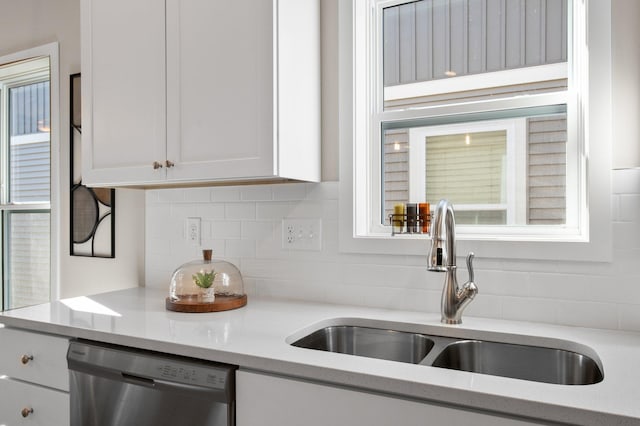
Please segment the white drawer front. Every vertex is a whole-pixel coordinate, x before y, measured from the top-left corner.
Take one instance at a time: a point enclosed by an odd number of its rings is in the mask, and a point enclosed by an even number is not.
[[[42,426],[68,426],[70,422],[70,402],[68,393],[45,388],[38,386],[5,378],[0,380],[0,425],[13,426],[25,425]]]
[[[9,328],[0,328],[0,374],[19,379],[67,391],[69,390],[69,382],[66,356],[68,345],[68,339],[60,337]]]

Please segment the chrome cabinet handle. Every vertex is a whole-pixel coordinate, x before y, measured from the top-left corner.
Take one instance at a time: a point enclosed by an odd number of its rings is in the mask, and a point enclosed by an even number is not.
[[[25,354],[21,356],[20,361],[24,366],[34,359],[33,355],[27,355]]]
[[[171,161],[167,160],[166,159],[165,164],[167,168],[171,168],[175,166],[175,163]]]
[[[160,162],[156,161],[154,161],[152,165],[154,170],[157,170],[162,168],[163,166]]]
[[[22,417],[25,418],[27,417],[34,412],[33,408],[29,407],[26,407],[22,409],[21,412]]]

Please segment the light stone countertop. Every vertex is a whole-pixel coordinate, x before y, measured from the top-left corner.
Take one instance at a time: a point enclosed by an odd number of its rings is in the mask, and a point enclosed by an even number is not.
[[[388,393],[412,398],[558,422],[585,425],[640,425],[640,367],[640,334],[532,323],[463,317],[464,323],[458,326],[441,325],[437,314],[282,300],[249,298],[248,306],[231,311],[200,314],[177,313],[164,310],[166,292],[155,289],[135,288],[91,296],[64,300],[0,313],[0,323],[13,327],[140,348],[238,365],[242,369],[262,371]],[[288,344],[323,325],[345,324],[372,325],[436,335],[554,346],[586,352],[600,359],[604,372],[604,380],[596,385],[576,386],[548,384],[507,378],[293,347]]]

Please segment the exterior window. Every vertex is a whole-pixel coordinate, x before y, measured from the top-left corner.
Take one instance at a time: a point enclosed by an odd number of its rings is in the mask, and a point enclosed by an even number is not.
[[[578,130],[582,112],[579,101],[580,67],[574,66],[581,61],[573,42],[581,27],[573,24],[582,12],[569,0],[488,1],[484,0],[423,0],[419,1],[367,0],[368,6],[354,4],[356,35],[356,82],[356,110],[356,125],[369,143],[370,177],[368,204],[371,214],[358,216],[355,221],[368,220],[364,234],[388,233],[390,215],[398,203],[429,203],[433,206],[442,198],[448,198],[455,206],[457,223],[463,225],[461,234],[533,235],[578,235],[584,227],[586,183],[583,167],[585,142]],[[368,24],[357,23],[364,17]]]
[[[51,237],[51,148],[50,129],[50,90],[49,57],[44,57],[0,67],[0,160],[3,182],[0,193],[0,216],[2,223],[2,274],[3,278],[2,305],[3,310],[50,301]]]

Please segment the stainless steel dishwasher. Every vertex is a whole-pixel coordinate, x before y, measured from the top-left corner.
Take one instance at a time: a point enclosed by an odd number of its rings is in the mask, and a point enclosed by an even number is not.
[[[196,426],[235,426],[235,366],[184,358],[85,341],[71,341],[67,355],[70,378],[71,426],[145,426],[149,425]]]

